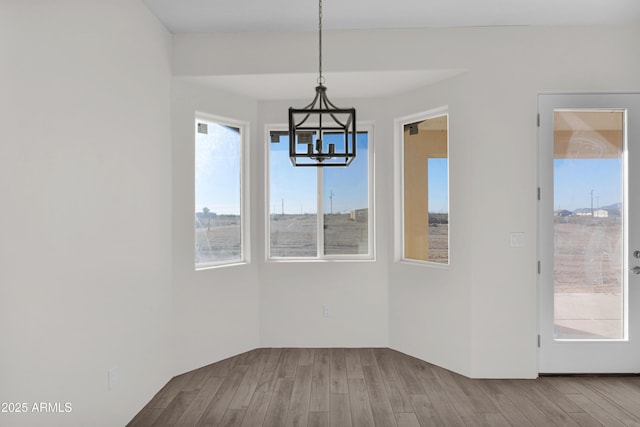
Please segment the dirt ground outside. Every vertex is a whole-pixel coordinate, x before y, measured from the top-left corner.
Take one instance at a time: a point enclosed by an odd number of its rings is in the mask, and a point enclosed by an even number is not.
[[[602,218],[578,217],[560,218],[556,217],[554,224],[554,292],[620,293],[622,284],[623,252],[622,225],[621,218]]]
[[[220,262],[240,260],[241,256],[241,231],[240,216],[236,215],[224,215],[214,216],[212,215],[207,218],[200,218],[196,217],[196,231],[195,235],[196,257],[196,264]]]
[[[429,245],[429,261],[447,264],[449,259],[449,228],[448,224],[429,224],[429,231],[428,239]]]
[[[317,215],[313,214],[292,215],[288,214],[272,214],[270,220],[270,240],[272,257],[317,257]],[[350,214],[324,214],[324,247],[326,255],[368,254],[368,219],[357,221],[351,218]]]
[[[622,221],[621,217],[603,218],[593,218],[589,216],[572,216],[570,217],[555,217],[554,222],[554,313],[557,338],[621,338],[623,334],[622,308],[623,304],[623,252]]]
[[[317,257],[317,216],[313,214],[272,214],[270,218],[270,247],[272,257]],[[234,215],[212,216],[208,218],[196,218],[196,252],[199,262],[218,262],[239,259],[241,238],[240,217]],[[325,230],[324,239],[325,255],[368,254],[369,237],[368,232],[368,217],[364,220],[353,220],[349,214],[324,214]],[[439,222],[429,224],[429,261],[447,264],[449,256],[449,230],[446,217]]]
[[[317,257],[317,214],[272,214],[270,220],[270,240],[272,257]],[[200,262],[218,262],[239,259],[241,236],[240,217],[232,215],[196,218],[196,256]],[[368,220],[352,220],[349,214],[325,214],[324,219],[325,223],[324,246],[326,255],[361,254],[368,254]]]

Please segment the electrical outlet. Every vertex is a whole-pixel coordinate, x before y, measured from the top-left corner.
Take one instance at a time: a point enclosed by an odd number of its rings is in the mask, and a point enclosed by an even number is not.
[[[525,236],[523,232],[512,232],[510,235],[510,247],[513,248],[521,248],[525,246]]]
[[[331,311],[329,306],[327,305],[323,305],[322,308],[322,314],[323,318],[329,318],[331,315]]]
[[[108,385],[107,383],[108,388],[108,392],[109,391],[113,390],[117,383],[117,367],[113,367],[108,370],[107,375]]]

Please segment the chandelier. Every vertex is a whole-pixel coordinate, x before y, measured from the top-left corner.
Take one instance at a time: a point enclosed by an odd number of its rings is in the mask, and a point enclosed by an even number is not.
[[[303,108],[289,108],[289,156],[293,166],[310,166],[314,167],[335,166],[348,166],[356,158],[356,113],[355,108],[338,108],[328,99],[326,94],[327,90],[322,72],[322,0],[319,0],[319,75],[313,101]]]

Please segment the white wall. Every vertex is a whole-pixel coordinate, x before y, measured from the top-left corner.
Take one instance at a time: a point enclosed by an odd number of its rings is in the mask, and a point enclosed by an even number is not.
[[[173,271],[175,316],[174,333],[175,373],[182,373],[258,347],[259,315],[258,267],[256,263],[230,266],[195,271],[194,260],[194,124],[196,112],[209,114],[250,123],[251,146],[256,145],[257,102],[177,78],[173,81],[172,96],[172,118],[173,147],[172,154],[173,178]],[[251,225],[251,260],[255,260],[258,249],[256,226],[257,217],[252,208]],[[257,174],[252,174],[249,188],[255,189],[262,182]],[[259,205],[254,189],[250,206]],[[249,155],[250,167],[254,167],[256,161]]]
[[[54,2],[3,1],[0,9],[0,192],[2,199],[0,217],[0,401],[33,403],[72,403],[71,414],[0,414],[1,426],[113,426],[126,424],[171,376],[170,357],[171,281],[171,228],[170,63],[170,35],[138,1],[61,0]],[[107,392],[107,369],[118,366],[116,388]]]
[[[266,262],[266,223],[264,219],[268,217],[265,184],[257,188],[259,195],[254,213],[259,219],[257,232],[261,242],[257,258],[260,268],[260,338],[262,347],[351,347],[388,347],[388,330],[387,259],[390,253],[384,245],[390,239],[390,230],[384,226],[390,218],[390,206],[382,197],[389,192],[385,180],[374,183],[376,211],[375,238],[383,244],[378,246],[375,261],[347,262],[324,261],[312,262]],[[261,102],[259,106],[259,132],[255,145],[258,160],[252,170],[261,177],[265,175],[266,149],[268,145],[265,132],[268,125],[287,125],[289,107],[306,105],[311,99],[304,100]],[[353,106],[357,109],[359,122],[379,122],[381,102],[374,100],[354,100],[330,98],[337,105],[347,107]],[[390,173],[390,166],[384,162],[384,157],[375,157],[373,167],[376,172],[379,168],[383,173]],[[371,140],[374,146],[388,144],[388,140],[377,141],[375,128]],[[323,305],[329,306],[330,317],[323,317]],[[310,86],[310,97],[314,86]]]
[[[637,91],[640,87],[640,57],[635,52],[640,35],[639,25],[581,27],[535,27],[362,31],[326,31],[323,63],[327,72],[458,69],[468,70],[464,77],[401,97],[372,101],[374,111],[368,115],[376,120],[377,168],[376,183],[388,183],[393,177],[389,147],[393,142],[392,121],[398,116],[423,111],[443,103],[454,105],[463,118],[451,116],[452,152],[458,151],[458,159],[452,159],[451,185],[464,193],[451,194],[452,204],[465,211],[452,213],[452,267],[446,272],[393,263],[392,257],[379,258],[388,260],[389,344],[394,347],[474,377],[533,377],[537,375],[537,324],[536,225],[537,147],[535,118],[538,93],[549,91]],[[301,47],[313,45],[315,34],[241,34],[178,35],[174,37],[174,75],[235,75],[301,72],[312,73],[317,65],[313,51]],[[340,284],[313,278],[307,288],[300,284],[303,268],[298,265],[265,265],[261,269],[265,274],[261,290],[261,331],[263,344],[339,343],[343,340],[303,337],[304,327],[288,326],[289,341],[280,329],[288,322],[302,322],[312,334],[320,332],[329,337],[337,329],[358,330],[357,320],[350,315],[332,329],[313,317],[320,299],[332,297],[355,279],[365,282],[383,269],[378,263],[354,266]],[[379,235],[378,248],[392,248],[393,216],[378,216],[378,228],[388,232]],[[393,186],[382,184],[377,187],[378,208],[394,200]],[[509,232],[524,232],[525,248],[509,248]],[[260,109],[261,121],[271,120],[268,103]],[[375,280],[371,290],[380,297],[385,293]],[[323,274],[322,266],[309,266],[311,274]],[[234,58],[215,62],[216,57]],[[283,284],[272,283],[282,277]],[[346,310],[354,306],[347,301]]]
[[[472,278],[471,263],[474,253],[469,241],[474,213],[472,202],[473,182],[467,176],[472,169],[475,150],[471,125],[471,101],[469,76],[464,74],[435,85],[393,97],[389,105],[389,116],[396,118],[445,107],[449,115],[450,216],[449,220],[450,242],[450,264],[445,268],[395,262],[390,262],[389,288],[390,322],[390,347],[446,368],[465,374],[470,376],[471,328],[471,286]],[[400,221],[401,211],[396,209],[394,228],[396,238],[402,234]],[[397,164],[395,195],[399,206],[400,187],[399,164]],[[385,158],[400,157],[399,144],[395,144],[396,151]],[[399,259],[400,253],[398,249],[394,258]],[[396,245],[400,249],[400,240]]]

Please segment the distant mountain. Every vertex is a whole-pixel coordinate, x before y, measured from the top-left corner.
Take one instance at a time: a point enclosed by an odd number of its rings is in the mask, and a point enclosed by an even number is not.
[[[600,207],[599,209],[610,210],[614,210],[621,211],[622,207],[622,203],[616,203],[614,204]]]
[[[608,212],[608,216],[613,217],[617,217],[621,216],[622,203],[617,203],[609,205],[598,207],[594,207],[594,211],[601,210],[605,210]],[[586,214],[591,213],[591,208],[580,208],[572,211],[573,215]],[[568,216],[565,211],[564,215],[559,216]]]

